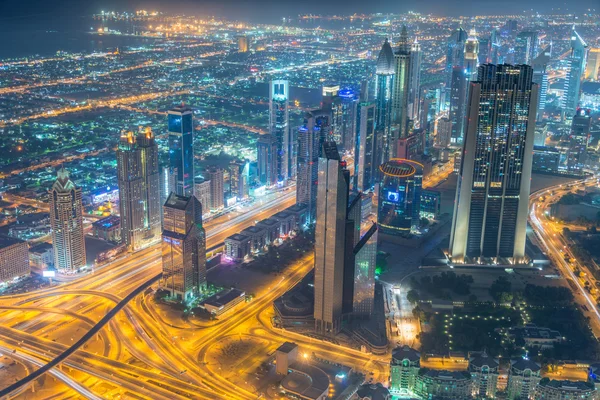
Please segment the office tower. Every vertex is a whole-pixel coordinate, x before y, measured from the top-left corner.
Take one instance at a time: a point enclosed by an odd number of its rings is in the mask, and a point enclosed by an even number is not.
[[[450,98],[449,119],[451,122],[451,130],[450,143],[453,145],[458,145],[462,144],[463,140],[465,120],[466,106],[469,75],[466,69],[462,66],[458,66],[453,68],[452,72]]]
[[[224,173],[223,169],[216,167],[211,167],[207,172],[207,176],[210,181],[211,189],[211,210],[218,210],[224,207]]]
[[[480,38],[479,41],[479,45],[478,64],[492,63],[491,62],[491,39],[489,36],[486,38]]]
[[[229,171],[230,183],[229,181],[230,198],[234,198],[238,200],[242,200],[248,197],[248,184],[249,162],[245,161],[234,160],[230,163],[229,167]]]
[[[449,146],[451,142],[452,123],[449,118],[440,118],[437,122],[436,132],[436,136],[435,145],[444,148]]]
[[[327,120],[328,130],[321,130],[321,137],[319,141],[319,151],[321,151],[322,144],[326,141],[332,141],[341,146],[342,144],[342,106],[341,99],[339,95],[340,88],[339,85],[327,84],[322,87],[322,94],[321,111],[323,114],[321,118]]]
[[[450,255],[453,263],[507,259],[516,264],[525,261],[525,240],[530,184],[538,86],[532,83],[533,70],[530,66],[493,65],[487,64],[479,67],[478,81],[470,84],[466,130],[456,195],[450,242]]]
[[[475,29],[471,29],[468,37],[465,43],[464,52],[464,66],[469,80],[474,80],[476,77],[478,63],[479,45],[479,41]]]
[[[260,135],[257,144],[257,173],[260,183],[269,186],[273,186],[277,184],[278,174],[277,170],[278,160],[278,141],[276,137],[270,134],[263,135]]]
[[[598,81],[600,72],[600,48],[593,48],[589,50],[585,73],[585,79],[592,81]]]
[[[377,169],[379,163],[376,158],[378,149],[377,136],[375,133],[376,107],[376,102],[361,101],[358,106],[356,140],[354,154],[354,190],[366,192],[370,190],[374,185],[378,174]]]
[[[536,389],[537,385],[541,379],[541,365],[526,358],[512,359],[508,377],[507,388],[508,399],[532,399]]]
[[[391,116],[392,94],[395,69],[394,58],[394,54],[390,44],[386,38],[377,59],[376,72],[376,133],[378,146],[376,158],[376,166],[386,161],[392,156],[390,151],[391,137]]]
[[[293,157],[291,134],[289,126],[289,86],[287,80],[272,80],[270,83],[270,100],[269,105],[270,109],[269,120],[269,133],[276,139],[277,147],[275,162],[276,170],[276,182],[282,182],[293,177],[292,173]]]
[[[353,306],[352,311],[353,317],[361,319],[369,318],[373,311],[374,304],[375,274],[375,268],[377,252],[377,224],[372,224],[368,231],[362,236],[354,247],[353,252],[355,262],[354,266],[353,285]]]
[[[164,219],[162,238],[162,260],[164,288],[170,292],[171,296],[181,301],[187,301],[206,289],[206,240],[201,217],[203,208],[194,196],[180,196],[172,192],[163,207]]]
[[[409,102],[410,82],[411,74],[410,70],[411,64],[411,45],[409,42],[407,31],[405,26],[403,26],[399,42],[398,49],[394,55],[395,68],[394,85],[392,95],[391,138],[390,145],[392,149],[392,156],[396,157],[396,148],[398,139],[408,136],[409,128]]]
[[[326,119],[321,118],[323,115],[320,109],[306,114],[303,125],[299,127],[298,132],[297,178],[296,189],[296,203],[307,207],[308,213],[307,220],[310,224],[315,220],[316,208],[318,171],[319,145],[322,131],[327,129],[327,126],[320,125],[320,122],[327,123]]]
[[[357,110],[359,99],[351,88],[344,88],[337,93],[340,99],[341,115],[341,135],[340,142],[344,150],[354,150],[356,132],[357,114]]]
[[[390,390],[396,393],[408,394],[408,393],[413,391],[418,373],[420,368],[420,353],[408,346],[404,345],[393,350],[390,365]]]
[[[149,128],[135,136],[130,131],[121,136],[117,151],[117,174],[119,190],[119,203],[121,234],[122,241],[130,251],[136,251],[160,241],[161,229],[161,208],[159,187],[158,147],[151,130]]]
[[[490,63],[493,64],[498,64],[499,56],[499,52],[501,45],[500,40],[498,34],[498,32],[495,28],[490,34]]]
[[[170,175],[169,190],[183,196],[193,196],[194,166],[193,135],[193,113],[191,108],[182,105],[173,109],[168,111],[169,157],[169,169]]]
[[[379,189],[378,212],[378,222],[380,233],[394,235],[406,235],[410,233],[411,229],[418,226],[420,218],[420,197],[423,173],[423,166],[418,162],[402,159],[392,159],[379,167],[383,177]]]
[[[3,284],[11,282],[16,278],[30,275],[29,249],[26,241],[11,237],[2,235],[0,235],[0,284]]]
[[[536,123],[534,138],[534,147],[539,146],[537,147],[541,147],[545,146],[547,137],[548,129],[548,125],[545,121],[540,123]]]
[[[420,83],[422,55],[421,46],[415,37],[415,41],[411,45],[411,50],[410,65],[409,69],[410,73],[409,82],[408,115],[408,119],[418,122],[420,103]]]
[[[533,70],[533,75],[532,82],[537,84],[539,88],[539,93],[537,107],[537,112],[536,121],[542,121],[544,112],[546,106],[548,86],[549,87],[547,67],[550,61],[549,51],[542,51],[531,63]]]
[[[538,54],[538,36],[537,32],[533,31],[523,31],[518,34],[516,38],[514,50],[514,60],[515,64],[525,64],[532,65],[532,62]]]
[[[239,36],[238,39],[238,52],[243,53],[248,52],[250,48],[250,38],[247,36]]]
[[[210,180],[200,180],[195,183],[194,191],[194,195],[198,200],[202,207],[203,213],[206,214],[210,212],[211,206],[211,187]]]
[[[571,131],[569,137],[569,147],[567,151],[567,169],[569,173],[578,175],[583,174],[587,159],[587,151],[591,130],[591,124],[592,120],[590,110],[578,109],[572,120]]]
[[[314,307],[315,329],[317,333],[325,335],[336,335],[341,328],[343,305],[343,295],[346,243],[346,215],[348,204],[348,185],[347,178],[334,142],[326,142],[323,146],[322,157],[318,158],[317,211],[315,237],[315,267],[314,290],[315,296]]]
[[[57,178],[50,191],[50,219],[52,230],[52,241],[54,249],[55,260],[54,264],[57,270],[65,272],[73,272],[86,265],[86,256],[83,226],[83,221],[82,196],[81,189],[75,186],[68,173],[62,166],[57,175]]]
[[[571,35],[571,49],[568,60],[568,68],[564,86],[564,91],[562,105],[564,115],[569,116],[575,114],[579,102],[581,81],[586,64],[587,50],[587,45],[573,27]]]
[[[463,66],[464,62],[464,46],[467,39],[468,38],[467,33],[462,27],[460,27],[451,33],[448,39],[447,45],[445,70],[446,80],[446,88],[451,88],[450,82],[453,68],[457,66]]]

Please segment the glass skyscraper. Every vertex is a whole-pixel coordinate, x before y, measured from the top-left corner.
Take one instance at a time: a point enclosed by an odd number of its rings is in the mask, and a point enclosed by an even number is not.
[[[326,112],[320,110],[316,110],[306,114],[303,125],[299,127],[298,132],[297,178],[296,189],[296,203],[307,207],[308,213],[307,220],[309,224],[315,220],[317,189],[319,149],[322,136],[322,132],[327,130],[327,123]]]
[[[576,32],[574,26],[571,33],[571,49],[568,61],[568,67],[567,76],[565,80],[562,105],[565,116],[569,117],[575,114],[578,106],[580,94],[581,81],[586,67],[587,51],[587,45],[580,35]]]
[[[376,159],[376,164],[381,164],[386,161],[391,157],[390,149],[391,131],[391,104],[394,76],[395,71],[394,66],[394,56],[392,48],[387,39],[386,39],[379,54],[376,69],[376,122],[375,126],[378,145]]]
[[[276,177],[277,181],[282,182],[294,176],[295,164],[291,134],[289,127],[289,85],[287,80],[272,80],[270,83],[270,96],[269,133],[276,139],[277,147],[276,157],[274,161],[276,165],[277,176]]]
[[[193,129],[193,113],[191,108],[182,105],[173,109],[168,112],[169,155],[169,173],[170,175],[168,191],[176,193],[183,196],[193,196],[194,172]]]
[[[409,43],[408,34],[405,26],[403,26],[397,51],[394,55],[395,67],[395,72],[392,96],[392,107],[391,122],[392,126],[391,133],[391,140],[392,156],[396,157],[396,152],[398,143],[398,139],[407,137],[409,133],[409,105],[410,83],[411,74],[410,70],[411,64],[411,44]]]
[[[529,66],[494,65],[486,64],[479,67],[477,81],[470,83],[466,130],[456,195],[449,250],[452,263],[483,263],[504,262],[521,263],[525,261],[525,241],[532,161],[538,86],[532,83],[533,69]]]
[[[377,169],[379,163],[376,159],[378,146],[375,128],[376,102],[363,101],[358,104],[356,139],[354,154],[354,163],[355,167],[354,174],[354,189],[358,191],[368,191],[374,186],[375,180],[378,174]]]

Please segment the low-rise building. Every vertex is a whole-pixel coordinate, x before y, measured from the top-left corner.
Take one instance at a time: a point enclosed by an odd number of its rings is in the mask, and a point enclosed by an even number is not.
[[[374,384],[365,384],[359,387],[354,397],[351,397],[351,400],[391,400],[392,396],[389,390],[380,383]]]
[[[267,245],[271,244],[280,237],[279,232],[280,224],[278,220],[274,218],[268,218],[257,223],[256,226],[264,231],[265,235],[265,244]]]
[[[491,357],[485,352],[473,352],[469,354],[469,371],[471,375],[473,383],[473,387],[472,394],[474,398],[495,398],[496,396],[499,373],[499,361]]]
[[[421,399],[430,399],[467,400],[471,400],[472,384],[471,374],[466,371],[455,371],[433,370],[422,368],[417,375],[413,392]]]
[[[405,346],[399,347],[393,350],[390,366],[390,377],[391,381],[390,390],[394,393],[407,393],[413,390],[420,366],[420,353],[406,345]]]
[[[251,245],[250,244],[250,239],[248,236],[241,234],[235,234],[230,236],[224,240],[225,252],[225,256],[229,259],[236,262],[242,261],[246,256],[250,254]]]
[[[246,228],[242,230],[240,234],[248,237],[250,244],[250,251],[257,252],[262,250],[266,243],[266,231],[262,228],[257,225],[255,226],[251,226]]]
[[[552,349],[555,343],[559,343],[564,339],[558,331],[543,327],[538,327],[534,324],[526,324],[526,326],[510,328],[507,335],[512,338],[520,338],[524,340],[526,346],[534,346],[543,349]]]
[[[2,235],[0,238],[0,284],[9,282],[17,278],[29,275],[30,271],[28,246],[25,241],[11,237]]]
[[[330,380],[326,373],[319,368],[308,363],[297,362],[290,366],[288,375],[281,382],[280,388],[288,397],[303,400],[325,400],[329,394]]]
[[[45,270],[54,268],[54,252],[52,244],[44,242],[34,246],[29,249],[29,259],[31,268],[38,270],[36,272],[40,273]]]
[[[276,355],[275,359],[276,363],[276,373],[282,375],[287,375],[289,370],[290,366],[297,361],[298,355],[298,345],[294,343],[290,342],[284,342],[276,351]]]
[[[548,378],[542,378],[538,384],[535,391],[534,400],[569,400],[573,399],[584,400],[596,400],[599,398],[599,394],[593,383],[581,381],[557,380],[551,380]]]
[[[121,229],[120,218],[116,216],[108,216],[92,223],[92,233],[94,237],[107,241],[115,243],[120,243],[121,239]]]
[[[287,211],[282,211],[275,214],[272,218],[279,222],[279,234],[281,237],[285,237],[289,235],[292,231],[296,229],[295,218],[294,214]]]
[[[237,305],[245,301],[245,292],[237,289],[227,289],[229,290],[224,290],[210,297],[203,302],[204,308],[210,313],[216,316],[220,316],[233,308]]]
[[[540,377],[541,365],[528,359],[520,358],[518,359],[511,360],[511,366],[509,372],[507,387],[508,399],[530,399],[533,395],[538,382],[540,381]]]

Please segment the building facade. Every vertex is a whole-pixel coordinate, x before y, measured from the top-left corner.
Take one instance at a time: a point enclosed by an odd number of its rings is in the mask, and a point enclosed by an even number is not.
[[[295,167],[295,159],[293,142],[289,125],[289,84],[287,80],[272,80],[270,83],[269,109],[270,107],[269,120],[269,132],[276,140],[277,147],[275,155],[276,182],[281,182],[294,177]]]
[[[278,162],[279,158],[278,151],[278,141],[276,137],[271,134],[267,134],[265,135],[260,135],[257,141],[257,173],[260,183],[269,187],[277,184],[279,175],[278,172]]]
[[[169,154],[169,186],[168,191],[183,196],[193,196],[194,172],[193,135],[193,112],[191,108],[183,105],[168,111],[168,132]]]
[[[354,176],[354,190],[365,192],[371,190],[375,183],[378,174],[377,167],[379,163],[376,159],[378,146],[377,137],[375,130],[376,114],[376,103],[372,102],[360,102],[358,106],[357,119],[356,140],[354,154],[355,165]]]
[[[210,206],[212,211],[220,210],[225,207],[224,200],[224,172],[222,168],[216,167],[211,167],[207,172],[207,176],[210,181],[210,187],[211,199]]]
[[[27,242],[22,240],[2,235],[0,238],[0,284],[9,283],[16,278],[27,276],[30,274],[29,251]]]
[[[568,67],[567,74],[564,85],[564,91],[562,99],[562,106],[565,116],[575,115],[579,103],[581,84],[586,65],[588,47],[586,43],[576,31],[574,26],[571,33],[571,48],[568,60]]]
[[[316,212],[317,187],[318,173],[319,145],[322,133],[327,127],[319,123],[324,120],[319,118],[320,111],[306,113],[303,125],[299,127],[298,134],[297,180],[296,187],[296,203],[302,206],[306,206],[308,211],[308,220],[309,224],[314,221]]]
[[[516,264],[525,261],[525,236],[528,207],[538,87],[532,83],[532,68],[526,65],[514,66],[485,64],[478,69],[478,81],[470,83],[467,125],[456,195],[450,242],[450,256],[453,263],[488,260],[509,259]]]
[[[395,394],[407,394],[413,391],[418,373],[420,368],[420,353],[408,346],[404,345],[393,350],[390,366],[390,391]]]
[[[376,68],[376,122],[375,126],[378,146],[377,148],[376,165],[380,165],[386,161],[391,157],[390,147],[391,133],[391,112],[393,85],[395,71],[394,64],[394,54],[391,46],[386,38],[378,57]]]

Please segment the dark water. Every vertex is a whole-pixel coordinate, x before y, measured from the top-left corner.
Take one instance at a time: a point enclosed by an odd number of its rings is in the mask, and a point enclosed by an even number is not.
[[[155,39],[126,36],[89,34],[98,29],[101,25],[100,21],[96,21],[91,18],[78,17],[66,19],[57,18],[33,21],[12,21],[0,23],[0,59],[5,59],[39,56],[53,56],[58,51],[90,53],[96,51],[114,50],[116,48],[135,47],[154,43]],[[129,24],[112,24],[109,28],[119,30],[124,33],[133,31],[134,27]]]

